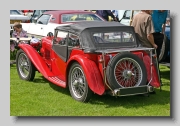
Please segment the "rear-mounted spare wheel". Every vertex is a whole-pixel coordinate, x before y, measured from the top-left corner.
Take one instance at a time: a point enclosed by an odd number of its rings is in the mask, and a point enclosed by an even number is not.
[[[106,72],[107,80],[111,88],[114,89],[120,88],[135,87],[145,85],[146,85],[147,79],[147,74],[145,66],[142,60],[137,56],[129,52],[124,52],[118,54],[113,57],[112,57],[107,66]]]

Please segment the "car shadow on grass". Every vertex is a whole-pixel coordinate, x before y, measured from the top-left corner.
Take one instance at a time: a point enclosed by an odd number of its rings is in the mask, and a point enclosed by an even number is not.
[[[160,92],[160,89],[155,89],[156,93],[157,94],[149,94],[149,96],[138,95],[130,96],[124,96],[118,97],[107,95],[100,96],[95,94],[89,102],[90,104],[103,105],[108,105],[106,106],[107,108],[114,107],[119,107],[121,106],[125,108],[141,108],[143,106],[156,105],[162,105],[169,104],[170,102],[170,91],[163,90],[163,88]]]
[[[160,72],[161,78],[168,79],[170,80],[170,71],[162,71]]]
[[[108,95],[100,95],[94,94],[88,103],[88,104],[103,105],[107,105],[107,107],[117,107],[122,106],[126,108],[142,107],[142,105],[145,106],[153,105],[155,104],[162,105],[169,104],[170,102],[170,91],[164,90],[165,88],[169,88],[169,84],[166,85],[168,86],[162,86],[162,90],[160,90],[160,88],[155,89],[156,93],[157,94],[149,94],[149,98],[148,96],[139,95],[131,96],[126,96],[116,97]],[[70,93],[68,88],[63,88],[54,84],[49,82],[49,86],[54,90],[60,93],[67,95],[69,97],[71,97]]]
[[[69,92],[69,88],[68,87],[66,88],[61,87],[49,82],[49,86],[54,90],[60,93],[62,93],[66,95],[71,97]]]
[[[170,91],[163,90],[163,87],[161,91],[159,90],[161,89],[155,89],[156,93],[157,94],[149,94],[149,96],[138,95],[132,96],[126,96],[116,97],[108,95],[100,95],[94,94],[88,103],[88,104],[101,105],[106,105],[107,108],[113,107],[117,107],[121,106],[125,108],[141,108],[143,104],[143,106],[156,105],[154,104],[162,105],[169,104],[170,102]],[[58,86],[51,83],[49,83],[49,86],[54,90],[60,93],[62,93],[70,97],[71,97],[70,93],[68,88],[63,88]],[[74,102],[74,101],[75,100],[71,101]]]
[[[33,81],[35,83],[42,83],[46,84],[50,82],[45,78],[42,76],[40,76],[36,77],[36,75]]]

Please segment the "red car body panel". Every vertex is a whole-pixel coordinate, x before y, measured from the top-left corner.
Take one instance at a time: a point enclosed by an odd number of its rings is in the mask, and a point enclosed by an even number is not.
[[[48,67],[46,62],[45,61],[38,53],[33,47],[27,44],[19,44],[19,46],[28,56],[31,61],[39,72],[48,80],[57,85],[65,88],[66,86],[65,82],[61,80],[57,81],[56,79],[52,79],[52,77],[55,77],[53,73],[51,72],[49,67]]]
[[[34,65],[37,69],[37,70],[43,74],[45,78],[48,78],[49,76],[53,76],[52,72],[51,72],[47,66],[47,65],[44,61],[43,59],[33,47],[27,44],[20,44],[19,46],[28,56]]]
[[[147,72],[147,77],[148,83],[151,79],[150,85],[151,85],[157,88],[160,87],[160,82],[157,74],[158,70],[157,72],[156,69],[155,64],[151,64],[151,60],[148,54],[144,52],[134,52],[132,53],[136,55],[141,59],[142,59],[145,65]],[[150,68],[152,65],[152,73],[151,70],[151,68]],[[153,74],[151,77],[151,73]],[[143,54],[143,58],[142,56]]]
[[[155,87],[157,88],[160,87],[160,82],[158,77],[158,73],[157,75],[158,71],[156,69],[155,64],[151,64],[150,59],[150,57],[146,54],[145,56],[144,54],[143,60],[144,58],[144,63],[146,67],[147,73],[147,78],[149,82],[151,80],[150,84]],[[151,71],[150,66],[152,66],[152,76],[151,75]],[[151,78],[151,76],[152,77],[152,81]]]
[[[82,67],[84,71],[87,81],[88,84],[91,90],[96,93],[100,95],[102,95],[103,94],[105,90],[105,86],[103,80],[103,79],[97,66],[96,63],[82,55],[75,55],[73,56],[69,59],[68,64],[73,61],[77,61]]]

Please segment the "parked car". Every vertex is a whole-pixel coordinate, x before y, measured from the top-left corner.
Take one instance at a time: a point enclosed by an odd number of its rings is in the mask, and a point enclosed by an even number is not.
[[[119,12],[118,14],[120,13],[120,18],[119,18],[120,19],[120,23],[124,24],[124,25],[130,25],[130,20],[132,15],[134,16],[136,14],[139,12],[139,10],[134,10],[134,11],[133,10],[124,10],[124,13],[123,10],[119,10],[118,12]],[[133,11],[133,12],[132,11]],[[120,12],[121,12],[121,13]]]
[[[32,35],[37,37],[40,38],[47,35],[48,32],[54,32],[54,28],[55,28],[60,25],[66,25],[71,23],[75,23],[85,21],[104,21],[103,19],[94,13],[92,12],[77,10],[60,10],[58,11],[45,11],[45,12],[41,14],[41,16],[36,19],[34,23],[26,24],[28,23],[22,23],[24,30],[26,30],[29,35]]]
[[[29,23],[30,22],[30,18],[26,16],[23,15],[20,11],[16,10],[10,10],[10,24],[14,24],[16,22],[25,23]]]
[[[45,11],[51,11],[49,10],[34,10],[31,16],[30,21],[32,23],[37,20],[38,17],[42,15]]]
[[[30,18],[27,16],[25,16],[22,14],[23,13],[17,10],[10,10],[10,34],[12,32],[13,28],[13,24],[16,22],[25,23],[29,23],[30,22]]]
[[[93,94],[101,95],[108,94],[114,96],[125,96],[141,94],[146,94],[154,91],[154,88],[160,87],[159,74],[156,68],[157,60],[153,53],[154,49],[150,48],[138,47],[138,41],[135,34],[133,26],[126,26],[116,22],[111,22],[87,21],[85,22],[81,22],[64,26],[59,26],[55,28],[54,33],[49,33],[48,36],[42,38],[41,42],[33,43],[22,43],[18,45],[19,49],[16,56],[16,61],[17,71],[20,78],[27,81],[33,81],[36,71],[40,72],[46,79],[55,84],[64,88],[70,87],[69,88],[71,96],[76,100],[82,102],[88,102]],[[69,15],[65,15],[65,17],[69,17]]]

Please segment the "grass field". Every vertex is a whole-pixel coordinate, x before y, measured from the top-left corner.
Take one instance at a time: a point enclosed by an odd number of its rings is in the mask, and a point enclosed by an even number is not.
[[[70,95],[69,90],[54,85],[42,77],[40,73],[36,72],[35,78],[33,82],[29,82],[25,81],[19,79],[15,64],[10,69],[10,116],[170,116],[170,69],[165,66],[160,66],[161,73],[163,86],[161,92],[159,88],[154,90],[156,90],[156,94],[152,94],[151,93],[149,97],[141,96],[115,97],[105,95],[103,96],[93,95],[92,99],[87,103],[83,103],[75,101]]]

